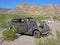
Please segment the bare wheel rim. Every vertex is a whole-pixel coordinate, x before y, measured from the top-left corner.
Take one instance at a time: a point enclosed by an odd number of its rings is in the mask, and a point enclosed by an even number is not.
[[[33,34],[35,36],[33,37],[39,38],[40,36],[40,31],[35,30]]]

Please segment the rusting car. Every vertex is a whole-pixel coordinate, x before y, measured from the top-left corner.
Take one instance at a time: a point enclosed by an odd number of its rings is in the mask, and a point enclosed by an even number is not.
[[[50,31],[49,26],[44,22],[40,22],[40,25],[38,26],[35,20],[31,17],[25,17],[23,18],[16,18],[12,19],[10,26],[10,29],[14,29],[12,28],[17,27],[16,29],[17,33],[21,34],[25,34],[32,35],[38,37],[39,34],[39,36],[42,35],[46,34],[47,35]]]

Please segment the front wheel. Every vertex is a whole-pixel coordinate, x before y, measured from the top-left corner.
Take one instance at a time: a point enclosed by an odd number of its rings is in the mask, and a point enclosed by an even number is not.
[[[33,31],[33,36],[37,38],[40,38],[41,36],[41,35],[40,31],[36,30]]]

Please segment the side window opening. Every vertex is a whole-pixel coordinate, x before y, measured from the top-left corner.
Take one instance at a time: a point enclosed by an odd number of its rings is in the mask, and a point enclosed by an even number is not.
[[[14,19],[11,21],[16,23],[17,21],[18,20]]]
[[[24,23],[26,21],[23,19],[13,19],[12,22],[17,23]]]
[[[19,19],[18,22],[20,23],[24,23],[24,19]]]
[[[33,21],[33,19],[31,18],[27,18],[27,21]]]

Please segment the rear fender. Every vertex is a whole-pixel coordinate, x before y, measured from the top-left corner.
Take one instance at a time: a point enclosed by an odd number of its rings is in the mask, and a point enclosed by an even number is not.
[[[32,35],[33,31],[37,30],[40,31],[41,31],[41,29],[37,27],[33,27],[35,28],[31,28],[26,32],[23,34],[28,34]]]

